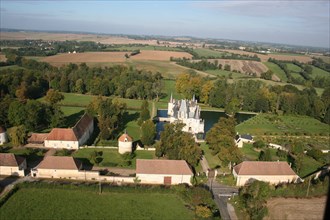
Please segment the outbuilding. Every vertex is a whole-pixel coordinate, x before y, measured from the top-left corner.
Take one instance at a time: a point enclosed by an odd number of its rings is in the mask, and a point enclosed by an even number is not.
[[[245,161],[233,167],[233,174],[236,179],[236,186],[242,186],[248,183],[250,183],[256,180],[267,182],[271,184],[288,183],[292,182],[296,182],[300,178],[291,168],[287,162],[281,161]]]
[[[17,176],[25,176],[25,170],[27,169],[27,165],[26,160],[24,157],[18,156],[11,153],[0,153],[0,175]]]
[[[187,163],[183,160],[158,160],[136,159],[136,177],[140,180],[142,184],[161,184],[170,185],[183,184],[183,183],[191,185],[191,178],[193,177],[193,173]]]
[[[7,138],[6,131],[4,127],[0,126],[0,145],[2,145],[7,142]]]
[[[124,134],[119,137],[118,142],[118,150],[120,154],[129,153],[133,152],[132,151],[133,143],[133,139],[125,132]]]

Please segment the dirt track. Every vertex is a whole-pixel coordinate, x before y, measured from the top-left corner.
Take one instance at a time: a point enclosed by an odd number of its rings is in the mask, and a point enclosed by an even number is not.
[[[290,220],[300,220],[304,219],[309,220],[319,220],[323,219],[326,203],[326,196],[319,198],[304,199],[286,198],[278,198],[272,199],[267,202],[269,213],[267,217],[263,220],[283,219]]]

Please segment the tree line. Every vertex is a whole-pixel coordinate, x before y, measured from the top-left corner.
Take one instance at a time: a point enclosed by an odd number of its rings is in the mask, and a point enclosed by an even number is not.
[[[187,74],[189,73],[179,75],[176,81],[176,91],[187,98],[191,98],[193,93],[199,101],[214,107],[224,108],[227,113],[232,115],[240,111],[266,112],[270,112],[278,114],[287,114],[308,115],[326,123],[330,123],[330,87],[327,87],[323,92],[321,96],[317,95],[316,90],[312,87],[307,87],[301,91],[294,86],[290,85],[286,85],[282,86],[278,85],[272,86],[256,80],[240,80],[232,83],[228,83],[226,78],[222,79],[214,80],[202,77],[196,74]]]

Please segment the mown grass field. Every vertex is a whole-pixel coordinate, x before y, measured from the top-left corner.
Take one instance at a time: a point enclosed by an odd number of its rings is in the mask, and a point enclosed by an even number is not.
[[[212,56],[215,57],[219,57],[223,55],[224,54],[226,54],[226,52],[222,52],[216,51],[209,49],[202,48],[198,48],[193,50],[201,57],[208,57]]]
[[[284,134],[293,135],[299,134],[301,135],[305,134],[306,135],[314,134],[329,135],[329,126],[313,118],[306,116],[278,116],[267,114],[260,114],[236,126],[236,130],[240,133],[249,133],[253,135],[262,135],[266,134],[271,135],[286,135]]]
[[[323,77],[330,77],[330,73],[319,68],[314,66],[312,66],[312,73],[311,77],[315,78],[316,76]]]
[[[104,167],[123,167],[128,168],[135,169],[136,165],[136,159],[151,159],[155,158],[155,151],[135,151],[136,157],[132,159],[131,164],[129,165],[125,162],[125,158],[120,154],[119,154],[117,149],[105,149],[100,148],[96,149],[81,149],[77,151],[73,154],[73,157],[77,158],[88,164],[89,163],[95,165],[90,161],[90,156],[92,152],[97,151],[102,151],[103,153],[101,157],[103,158],[102,162],[97,166]]]
[[[219,70],[208,70],[204,72],[206,72],[213,75],[223,77],[230,77],[230,76],[234,79],[248,77],[247,75],[240,73],[239,73],[228,71],[217,69]]]
[[[299,73],[302,69],[298,66],[292,63],[288,63],[286,64],[288,69],[290,72],[294,72]]]
[[[96,191],[90,191],[81,189],[77,187],[76,189],[65,189],[25,188],[20,189],[13,195],[9,199],[4,205],[0,207],[0,220],[23,219],[172,219],[194,219],[194,212],[185,207],[184,201],[179,197],[171,193],[141,192],[137,190],[134,192],[104,192],[100,194]]]
[[[280,78],[282,82],[287,82],[287,77],[283,70],[276,64],[269,62],[263,62],[272,72]]]
[[[258,160],[260,152],[260,151],[257,150],[253,148],[253,145],[248,143],[244,143],[243,147],[239,149],[242,152],[243,156],[245,159],[253,161]],[[282,160],[284,161],[287,159],[285,158],[279,158],[276,154],[277,149],[272,149],[270,148],[271,155],[272,159],[272,161]],[[263,150],[265,150],[264,148]]]

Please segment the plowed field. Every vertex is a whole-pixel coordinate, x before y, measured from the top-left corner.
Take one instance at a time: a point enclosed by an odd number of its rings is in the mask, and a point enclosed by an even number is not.
[[[54,56],[46,57],[40,61],[48,62],[54,65],[59,65],[67,63],[83,63],[81,62],[90,63],[94,63],[117,62],[125,62],[126,60],[125,56],[126,52],[85,52],[87,53],[65,54],[59,54]],[[191,54],[184,52],[162,51],[146,51],[142,50],[141,53],[131,57],[128,59],[137,60],[148,60],[165,61],[169,61],[171,57],[180,58],[184,57],[191,58]]]
[[[278,219],[295,220],[299,219],[302,220],[304,219],[309,220],[313,220],[324,219],[323,216],[325,211],[326,203],[326,196],[321,198],[303,199],[287,198],[289,199],[282,198],[278,198],[272,199],[267,202],[267,206],[269,211],[269,213],[265,220]]]

